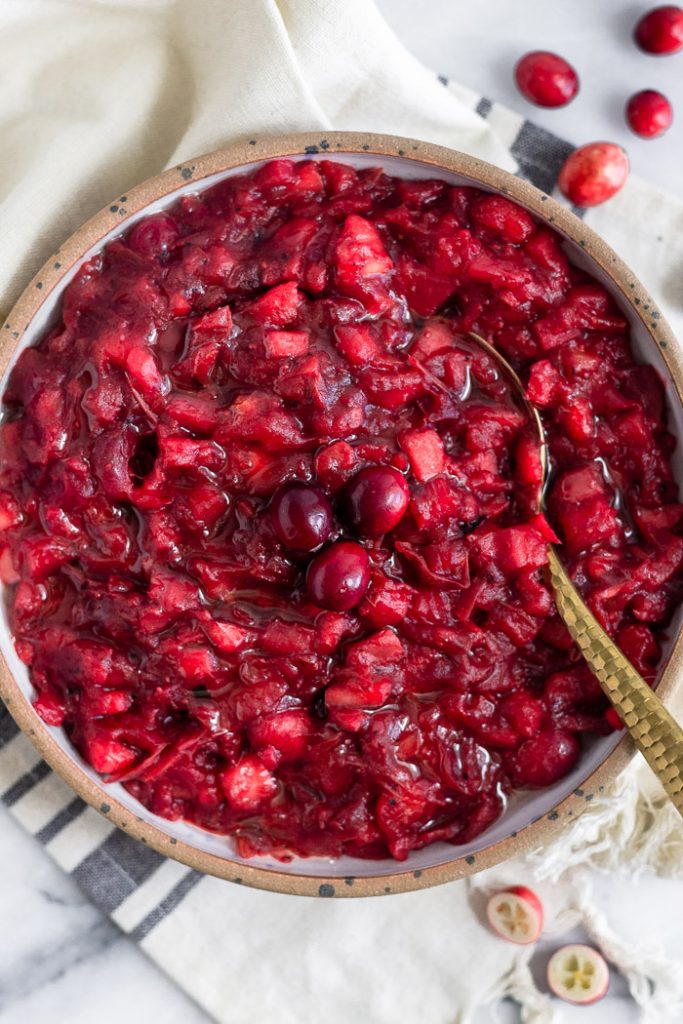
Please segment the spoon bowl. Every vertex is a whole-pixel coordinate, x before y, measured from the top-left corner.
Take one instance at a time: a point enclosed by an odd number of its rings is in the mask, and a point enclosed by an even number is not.
[[[671,801],[683,818],[683,728],[676,721],[656,694],[619,649],[599,623],[582,598],[562,563],[556,547],[549,542],[547,575],[559,613],[588,666],[653,772],[658,777]],[[474,332],[468,332],[467,337],[489,355],[496,363],[512,386],[528,414],[537,434],[543,479],[539,490],[538,511],[543,512],[549,468],[548,448],[542,420],[537,408],[528,399],[522,382],[513,367],[491,344]]]

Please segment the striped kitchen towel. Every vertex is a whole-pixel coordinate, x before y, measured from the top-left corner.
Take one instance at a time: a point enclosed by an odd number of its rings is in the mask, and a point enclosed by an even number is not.
[[[470,152],[512,169],[550,194],[570,145],[513,112],[423,68],[401,47],[369,0],[205,0],[179,6],[169,0],[96,0],[86,7],[78,0],[36,0],[0,10],[4,41],[13,54],[12,78],[0,91],[0,125],[3,137],[4,230],[0,242],[0,296],[8,306],[29,274],[80,221],[133,183],[160,169],[249,132],[271,133],[320,128],[375,130],[415,136]],[[240,1024],[277,1020],[283,1024],[318,1024],[323,1005],[327,1024],[355,1019],[376,1024],[421,1020],[428,1024],[465,1023],[482,1002],[511,993],[537,1007],[537,1021],[553,1021],[553,1012],[523,976],[525,957],[491,938],[472,911],[464,883],[379,901],[314,901],[245,890],[202,876],[132,840],[80,800],[47,767],[4,709],[0,709],[0,792],[4,805],[104,912],[221,1023]],[[632,178],[620,196],[586,218],[630,262],[674,322],[683,328],[683,204]],[[48,61],[61,86],[49,109],[33,110],[31,102]],[[74,68],[71,43],[77,37],[82,58]]]

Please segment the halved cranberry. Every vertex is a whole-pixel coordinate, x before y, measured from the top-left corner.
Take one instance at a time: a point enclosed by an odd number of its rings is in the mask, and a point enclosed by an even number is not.
[[[331,504],[322,490],[314,485],[295,482],[284,486],[277,491],[272,501],[270,508],[274,529],[284,545],[291,550],[300,551],[312,551],[326,541],[331,531],[333,516]]]
[[[371,466],[360,470],[349,482],[341,497],[341,510],[347,522],[360,534],[370,537],[379,537],[395,528],[406,512],[410,499],[410,491],[405,477],[396,469],[390,466]]]
[[[571,1004],[580,1005],[591,1005],[604,997],[609,989],[610,974],[608,965],[601,953],[592,947],[578,943],[566,945],[555,951],[547,964],[547,976],[548,986],[553,994]]]
[[[633,95],[629,100],[626,107],[626,117],[629,125],[633,132],[643,138],[655,138],[665,133],[672,124],[673,116],[673,109],[668,99],[661,93],[652,89],[646,89]]]
[[[614,196],[625,184],[629,171],[629,161],[626,152],[618,145],[606,142],[596,142],[577,148],[565,161],[558,178],[558,186],[563,193],[574,205],[584,208],[599,205]]]
[[[514,72],[517,86],[526,99],[541,107],[557,107],[564,106],[572,100],[579,90],[579,78],[571,64],[559,55],[546,51],[534,51],[527,54],[518,61]]]
[[[486,910],[489,923],[493,931],[502,938],[514,943],[525,945],[536,942],[542,933],[544,915],[541,901],[533,891],[524,886],[513,886],[495,893],[490,897]]]
[[[349,610],[357,605],[367,590],[370,578],[368,553],[358,543],[343,541],[334,544],[325,549],[316,556],[309,566],[306,579],[309,596],[320,607],[338,611]]]
[[[645,52],[656,55],[667,55],[675,53],[683,48],[683,9],[676,5],[664,5],[651,10],[642,17],[637,24],[634,31],[634,37],[637,44]]]

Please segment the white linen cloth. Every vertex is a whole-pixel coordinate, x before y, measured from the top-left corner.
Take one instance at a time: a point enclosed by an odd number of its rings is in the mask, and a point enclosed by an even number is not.
[[[479,98],[450,82],[448,89],[404,50],[368,0],[0,0],[3,59],[0,69],[0,108],[2,223],[0,234],[0,308],[8,309],[24,283],[59,243],[86,218],[132,185],[168,166],[246,135],[335,128],[377,131],[413,136],[467,151],[514,171],[510,148],[523,119],[495,106],[487,122],[474,111]],[[137,866],[118,853],[128,837],[112,836],[110,824],[75,801],[65,786],[41,766],[33,748],[0,715],[0,794],[15,814],[126,932],[222,1024],[250,1024],[276,1020],[285,1024],[404,1024],[467,1024],[479,1005],[508,993],[521,1000],[525,1020],[543,1024],[560,1019],[557,1006],[535,990],[527,965],[530,953],[498,941],[479,920],[480,890],[505,881],[563,878],[562,884],[545,889],[556,924],[580,917],[610,957],[624,967],[647,1024],[674,1024],[683,1018],[681,968],[617,942],[594,909],[577,865],[683,874],[683,828],[638,766],[552,847],[521,863],[515,861],[466,883],[386,899],[345,901],[302,899],[240,889],[210,878],[200,879],[173,862],[141,857]],[[632,178],[620,196],[586,218],[631,263],[683,335],[683,204]]]
[[[515,163],[483,119],[453,98],[430,72],[404,51],[372,4],[358,0],[98,0],[0,0],[0,23],[5,60],[0,70],[1,190],[4,199],[0,245],[0,304],[13,301],[25,280],[63,239],[114,196],[166,167],[246,136],[332,128],[374,131],[420,137],[472,152],[512,170]]]

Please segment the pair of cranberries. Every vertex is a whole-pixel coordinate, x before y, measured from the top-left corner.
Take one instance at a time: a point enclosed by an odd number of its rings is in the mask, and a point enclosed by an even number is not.
[[[349,481],[340,498],[340,508],[344,519],[354,532],[369,538],[381,537],[396,527],[408,509],[410,491],[405,477],[393,466],[370,466],[361,470]],[[306,577],[307,589],[310,597],[318,606],[337,611],[347,611],[356,606],[367,590],[370,580],[370,562],[367,552],[358,542],[340,540],[324,548],[311,560]],[[271,512],[274,529],[286,549],[296,552],[311,552],[321,547],[329,538],[333,528],[333,510],[331,502],[320,487],[295,481],[279,489],[272,501]]]
[[[579,77],[572,65],[562,57],[554,53],[545,51],[534,51],[521,58],[515,69],[515,76],[518,87],[527,100],[539,106],[550,108],[566,106],[579,92]],[[645,89],[633,95],[629,100],[625,109],[626,120],[633,132],[643,138],[655,138],[667,131],[673,120],[673,109],[669,100],[659,90]],[[681,30],[683,33],[683,10],[681,16]]]

